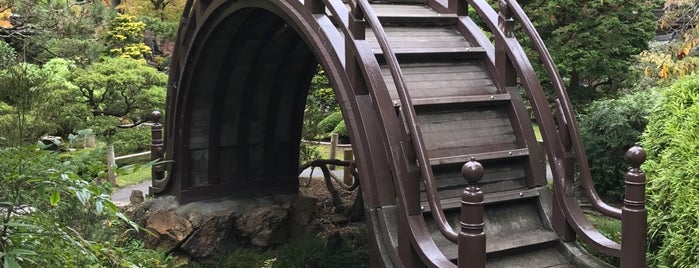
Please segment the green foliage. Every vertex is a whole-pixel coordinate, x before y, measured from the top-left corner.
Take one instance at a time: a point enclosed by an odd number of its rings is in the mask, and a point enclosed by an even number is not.
[[[46,49],[39,52],[37,56],[37,61],[42,62],[46,62],[56,58],[61,58],[69,60],[76,63],[81,67],[84,68],[98,60],[105,48],[103,43],[88,39],[76,38],[59,38],[55,39],[51,39],[44,43]]]
[[[616,0],[565,0],[559,1],[537,0],[523,1],[525,11],[529,16],[549,49],[562,77],[568,82],[568,90],[572,97],[577,96],[593,99],[597,98],[617,89],[627,80],[635,77],[629,71],[633,58],[648,47],[648,43],[654,36],[657,25],[651,11],[658,3],[653,0],[636,1]]]
[[[106,33],[106,40],[108,49],[108,54],[112,56],[136,59],[141,59],[149,57],[152,51],[150,47],[143,43],[144,33],[146,28],[146,24],[138,20],[133,16],[122,14],[117,14],[116,18],[112,20]]]
[[[8,44],[4,41],[0,40],[0,70],[4,69],[9,66],[12,65],[15,61],[17,56],[15,50]]]
[[[273,268],[282,267],[368,267],[369,263],[368,255],[366,244],[356,240],[347,240],[334,244],[328,243],[328,239],[324,239],[321,237],[303,237],[290,242],[270,251],[260,252],[251,249],[237,248],[216,263],[209,267],[230,267],[234,268],[238,267],[242,268],[253,267],[269,267]],[[192,262],[188,267],[205,267]]]
[[[163,254],[144,249],[140,244],[120,246],[128,237],[125,230],[136,230],[136,225],[119,212],[109,196],[109,185],[82,180],[73,170],[78,159],[61,159],[57,154],[30,147],[22,148],[6,148],[0,150],[0,221],[0,261],[28,267],[129,267],[134,266],[165,267],[166,260]]]
[[[699,214],[699,159],[696,153],[699,149],[699,90],[699,74],[677,80],[672,86],[665,88],[658,107],[651,114],[648,125],[643,137],[643,143],[648,155],[648,159],[643,167],[648,179],[647,190],[648,201],[647,206],[649,214],[648,245],[649,251],[648,258],[650,267],[695,267],[699,266]]]
[[[319,126],[319,122],[324,119],[332,108],[330,105],[329,97],[334,100],[334,95],[328,95],[328,90],[331,94],[333,89],[329,89],[329,82],[323,70],[318,65],[318,70],[312,79],[305,105],[302,133],[301,138],[306,141],[311,141],[322,135],[324,132]],[[320,157],[319,152],[310,143],[302,142],[299,150],[300,162],[304,163]]]
[[[640,137],[647,123],[647,117],[655,103],[655,98],[651,90],[620,97],[616,99],[594,101],[583,114],[579,115],[579,123],[581,136],[583,140],[596,190],[601,194],[603,198],[614,202],[621,201],[623,197],[624,185],[623,176],[628,167],[624,159],[624,154],[633,143],[640,141]]]
[[[343,121],[343,117],[341,111],[337,111],[332,113],[326,117],[318,123],[318,128],[324,133],[331,133],[337,127],[339,123]]]
[[[61,53],[54,53],[51,47],[46,45],[52,40],[68,38],[73,39],[82,39],[94,41],[97,37],[97,32],[104,27],[110,11],[99,1],[84,1],[80,4],[76,4],[72,1],[18,0],[0,0],[0,6],[11,9],[13,13],[21,15],[15,26],[22,26],[7,29],[10,33],[5,38],[23,58],[23,60],[34,63],[40,63],[48,59],[38,55],[44,53],[53,54],[55,58]]]
[[[126,118],[134,122],[139,122],[147,119],[146,115],[155,110],[164,110],[166,75],[159,72],[155,69],[137,60],[126,58],[107,58],[102,61],[93,64],[84,70],[73,74],[70,81],[78,87],[80,93],[84,98],[84,102],[88,104],[94,115],[102,115]]]
[[[145,30],[150,32],[154,35],[167,40],[174,40],[179,24],[179,20],[169,21],[164,21],[159,18],[147,16],[142,16],[137,19],[145,24],[146,26]]]
[[[48,130],[46,126],[32,112],[32,106],[39,102],[39,98],[42,92],[42,86],[46,81],[45,76],[41,71],[38,66],[30,64],[23,63],[9,67],[4,70],[0,71],[0,87],[0,101],[7,105],[4,110],[9,113],[0,116],[0,119],[4,119],[0,123],[6,143],[0,143],[0,145],[13,145],[17,146],[29,141],[36,140]]]
[[[145,127],[136,127],[134,128],[118,129],[112,137],[112,142],[115,151],[115,155],[124,155],[141,152],[145,151],[150,149],[151,140],[151,136],[150,129]]]
[[[341,120],[333,130],[333,131],[331,132],[336,133],[341,137],[345,137],[343,138],[349,137],[349,135],[344,120]]]

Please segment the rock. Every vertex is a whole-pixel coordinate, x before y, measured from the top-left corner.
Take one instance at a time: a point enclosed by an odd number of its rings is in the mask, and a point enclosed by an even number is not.
[[[149,235],[146,241],[147,245],[153,248],[164,248],[168,250],[173,249],[182,243],[193,231],[193,227],[189,220],[171,211],[157,210],[147,217],[145,227],[153,233],[155,237]]]
[[[291,237],[302,237],[317,228],[314,224],[318,216],[318,210],[317,205],[318,199],[314,197],[298,196],[291,205],[291,212],[290,225]]]
[[[288,238],[290,233],[289,222],[289,210],[281,206],[275,205],[250,210],[241,215],[236,221],[235,225],[239,235],[248,240],[251,245],[259,247],[267,247],[285,242]]]
[[[131,193],[129,200],[131,205],[136,205],[140,204],[144,202],[144,193],[140,190],[132,190]]]
[[[229,244],[230,240],[232,237],[234,218],[232,213],[227,214],[212,216],[202,224],[200,228],[195,231],[180,247],[180,249],[195,259],[203,259],[215,256],[222,248],[225,244]]]

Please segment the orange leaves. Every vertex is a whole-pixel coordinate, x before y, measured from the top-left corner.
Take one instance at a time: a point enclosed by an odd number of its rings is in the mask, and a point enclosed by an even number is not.
[[[12,28],[12,24],[10,22],[11,10],[8,8],[1,12],[0,13],[0,27],[3,28]]]

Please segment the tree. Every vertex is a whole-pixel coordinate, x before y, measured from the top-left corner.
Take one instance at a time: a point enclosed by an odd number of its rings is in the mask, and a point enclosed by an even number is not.
[[[116,18],[110,23],[109,29],[106,33],[106,41],[109,49],[108,54],[120,57],[127,57],[135,59],[142,59],[151,56],[151,49],[143,43],[146,24],[138,20],[133,16],[122,14],[117,14]]]
[[[90,40],[94,43],[97,38],[97,29],[104,28],[110,11],[99,1],[73,0],[62,1],[48,0],[0,0],[0,11],[5,9],[10,10],[13,15],[9,20],[10,25],[3,25],[8,27],[0,27],[0,38],[11,44],[14,49],[21,55],[25,61],[37,62],[37,54],[44,52],[49,54],[53,57],[65,57],[48,46],[49,41],[57,39],[79,39]],[[7,24],[6,19],[2,24]],[[48,60],[45,56],[43,60]]]
[[[594,98],[596,94],[604,94],[617,89],[625,81],[630,78],[629,69],[633,61],[633,57],[648,48],[648,43],[654,35],[657,25],[651,11],[656,4],[653,0],[634,1],[618,0],[562,0],[558,1],[540,0],[524,1],[526,10],[548,47],[563,77],[568,84],[567,88],[572,97],[586,95]]]
[[[89,107],[94,116],[111,116],[126,119],[137,124],[147,119],[147,115],[155,109],[163,110],[165,99],[165,87],[167,80],[167,76],[159,72],[141,61],[128,58],[114,58],[106,57],[103,61],[95,63],[83,70],[72,73],[70,81],[76,85],[85,102]]]
[[[123,2],[118,8],[123,10],[127,14],[139,17],[153,17],[158,18],[163,21],[178,22],[182,14],[186,0],[130,0],[127,2]]]
[[[691,0],[666,0],[663,10],[663,14],[659,20],[660,29],[670,36],[671,40],[666,43],[656,45],[641,54],[641,62],[644,63],[644,72],[647,77],[656,78],[663,80],[669,80],[685,76],[694,72],[699,65],[699,58],[695,53],[697,45],[699,45],[699,2]]]
[[[5,139],[0,139],[0,145],[5,146],[32,143],[44,135],[60,135],[65,136],[76,131],[83,121],[91,115],[87,106],[81,99],[76,87],[66,79],[75,68],[72,62],[62,59],[53,59],[42,66],[26,63],[15,64],[0,72],[0,125],[0,131]]]

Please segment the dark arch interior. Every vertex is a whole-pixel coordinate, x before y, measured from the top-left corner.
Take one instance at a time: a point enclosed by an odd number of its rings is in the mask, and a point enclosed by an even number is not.
[[[217,23],[200,48],[190,77],[185,77],[181,85],[189,88],[189,94],[185,98],[184,126],[182,130],[183,148],[180,170],[183,191],[199,191],[208,198],[236,194],[255,193],[262,187],[267,194],[297,191],[298,153],[305,102],[310,82],[317,66],[317,61],[313,53],[294,28],[289,25],[277,14],[259,8],[245,8],[231,13]]]

